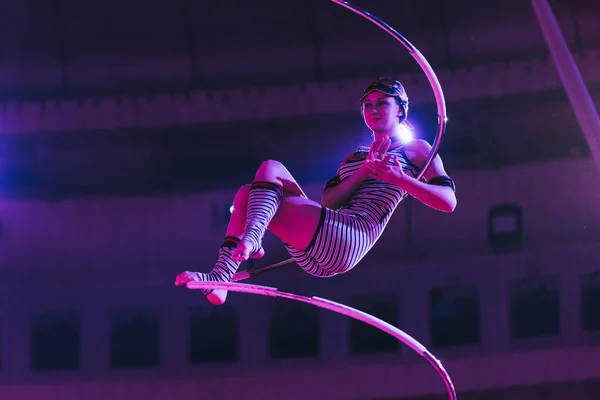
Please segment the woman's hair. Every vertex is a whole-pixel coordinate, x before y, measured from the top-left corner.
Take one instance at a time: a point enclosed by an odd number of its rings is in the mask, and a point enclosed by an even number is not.
[[[389,78],[377,78],[370,83],[365,89],[360,99],[361,103],[367,95],[373,91],[377,91],[391,97],[395,98],[397,102],[403,110],[403,116],[400,117],[400,122],[405,121],[407,117],[409,101],[405,89],[399,81]]]

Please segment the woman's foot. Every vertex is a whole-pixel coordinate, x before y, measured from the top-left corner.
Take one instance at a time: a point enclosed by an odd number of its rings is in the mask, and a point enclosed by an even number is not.
[[[239,263],[247,261],[250,258],[260,258],[264,256],[265,252],[262,246],[257,246],[259,250],[255,250],[255,248],[251,242],[247,240],[242,239],[235,248],[232,253],[232,260]]]
[[[259,259],[263,257],[265,253],[265,251],[263,247],[261,246],[259,250],[255,252],[250,255],[250,258],[255,259]]]
[[[176,276],[175,286],[185,285],[189,282],[225,282],[224,280],[220,280],[216,275],[190,271],[184,271]],[[218,305],[223,305],[227,297],[227,290],[223,289],[201,289],[202,293],[206,295],[208,300],[213,304]]]
[[[223,305],[225,302],[227,297],[228,291],[223,289],[217,289],[219,290],[214,290],[210,293],[206,295],[207,298],[212,304],[217,305]]]

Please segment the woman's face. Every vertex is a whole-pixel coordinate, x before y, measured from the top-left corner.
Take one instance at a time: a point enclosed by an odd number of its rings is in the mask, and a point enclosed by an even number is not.
[[[402,114],[402,109],[394,97],[389,97],[382,93],[375,91],[373,91],[366,96],[362,103],[363,117],[366,124],[373,132],[385,134],[387,132],[391,133],[395,129],[399,122],[399,118]]]

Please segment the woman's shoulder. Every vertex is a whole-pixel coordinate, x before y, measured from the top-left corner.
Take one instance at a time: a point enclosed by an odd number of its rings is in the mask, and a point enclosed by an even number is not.
[[[408,161],[415,163],[419,163],[427,159],[429,155],[432,148],[429,142],[423,139],[414,139],[407,143],[402,146],[401,149]]]
[[[429,142],[423,139],[415,139],[408,142],[403,146],[406,152],[407,151],[414,151],[414,152],[427,155],[430,151],[432,147]]]
[[[354,151],[350,153],[344,158],[344,162],[346,163],[363,160],[365,159],[367,154],[368,154],[369,149],[367,148],[366,152],[361,145]]]
[[[364,158],[369,152],[370,151],[370,147],[369,146],[359,145],[355,150],[348,154],[345,158],[349,160],[356,159]]]

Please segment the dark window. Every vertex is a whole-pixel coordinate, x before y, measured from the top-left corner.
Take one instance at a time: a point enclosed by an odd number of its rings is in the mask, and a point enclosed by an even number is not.
[[[318,309],[309,305],[300,303],[296,304],[288,301],[279,301],[276,305],[273,311],[270,323],[270,353],[272,358],[284,358],[307,357],[317,356],[319,351],[319,319],[320,315]]]
[[[134,367],[153,366],[159,364],[159,330],[158,317],[155,310],[137,309],[116,309],[110,311],[110,335],[111,367]]]
[[[445,347],[478,344],[480,339],[479,291],[477,287],[473,285],[460,285],[451,287],[435,288],[430,290],[429,298],[430,316],[430,337],[432,346],[437,347]]]
[[[583,277],[582,278],[581,286],[582,308],[582,327],[584,331],[600,331],[600,271]]]
[[[77,370],[80,366],[80,335],[81,327],[79,313],[72,311],[64,312],[45,312],[32,315],[31,322],[31,368],[38,371],[49,370]]]
[[[352,318],[349,320],[350,328],[350,350],[351,354],[362,354],[394,352],[398,351],[400,343],[398,339],[391,335],[380,330],[369,324]],[[349,305],[359,310],[376,317],[392,325],[397,327],[399,323],[398,312],[399,307],[398,302],[398,296],[395,294],[369,294],[358,296],[351,300]]]
[[[195,364],[217,362],[229,362],[238,360],[238,318],[235,308],[228,306],[220,306],[222,307],[200,308],[202,307],[192,308],[190,312],[190,343],[190,363]]]
[[[488,218],[488,238],[491,246],[494,252],[498,253],[517,252],[521,251],[522,245],[522,207],[518,204],[508,203],[494,205],[490,208]]]
[[[530,278],[513,282],[511,283],[510,292],[510,322],[512,339],[523,339],[558,335],[560,331],[559,295],[558,282],[557,277],[543,276],[545,277]]]

